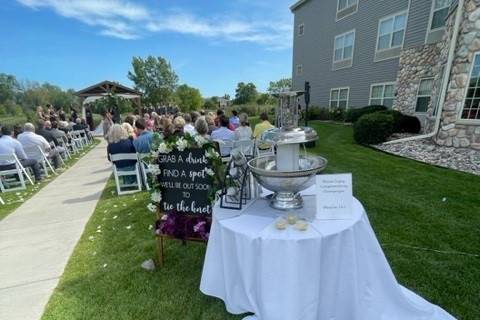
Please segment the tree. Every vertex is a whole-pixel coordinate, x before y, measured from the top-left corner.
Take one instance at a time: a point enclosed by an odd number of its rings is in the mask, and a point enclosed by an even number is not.
[[[135,83],[135,88],[143,93],[143,100],[145,104],[157,105],[160,104],[167,104],[173,102],[175,97],[174,94],[177,87],[178,77],[171,65],[167,60],[162,57],[158,57],[148,56],[145,60],[139,57],[133,57],[132,62],[133,72],[129,71],[127,77]]]
[[[292,79],[290,78],[284,78],[277,81],[271,81],[267,90],[271,95],[280,93],[281,92],[287,90],[291,90],[292,84]]]
[[[195,88],[190,87],[185,84],[179,86],[176,90],[176,95],[178,99],[178,104],[181,110],[185,112],[197,110],[201,107],[203,103],[203,99],[199,90]]]
[[[216,100],[214,99],[217,97],[209,97],[211,98],[207,98],[204,100],[204,104],[203,108],[206,110],[214,110],[218,108],[218,104]]]
[[[247,103],[256,101],[257,95],[258,94],[256,88],[256,86],[252,83],[245,84],[244,82],[239,82],[236,89],[235,99],[235,103],[238,104],[245,104]]]

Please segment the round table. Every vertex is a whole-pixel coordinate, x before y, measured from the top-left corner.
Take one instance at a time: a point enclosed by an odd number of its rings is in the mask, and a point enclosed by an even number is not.
[[[353,218],[349,220],[314,220],[306,231],[299,231],[290,226],[282,232],[274,227],[279,213],[270,208],[266,200],[259,199],[241,212],[219,208],[218,204],[214,209],[212,226],[205,259],[200,287],[204,294],[220,298],[224,301],[227,311],[233,314],[253,313],[257,319],[264,320],[403,320],[411,319],[434,320],[454,319],[451,315],[398,284],[371,227],[362,205],[355,199],[353,206]],[[315,196],[304,196],[306,212],[315,212]]]

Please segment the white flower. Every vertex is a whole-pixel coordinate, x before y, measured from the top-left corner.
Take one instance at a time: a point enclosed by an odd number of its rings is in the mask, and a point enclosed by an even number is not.
[[[164,214],[161,218],[162,221],[166,221],[168,219],[168,215],[166,214]]]
[[[149,171],[153,174],[151,175],[158,175],[162,172],[161,171],[159,167],[159,165],[155,164],[149,164],[148,167]]]
[[[160,153],[168,154],[169,153],[173,150],[172,149],[168,147],[169,146],[165,143],[161,143],[159,146],[158,151]]]
[[[116,214],[113,218],[113,219],[117,219],[118,216]]]
[[[152,192],[151,196],[151,200],[156,203],[160,203],[162,199],[162,196],[160,192],[156,191],[154,192]]]
[[[215,174],[215,173],[212,169],[208,168],[206,168],[205,171],[207,174],[207,175],[212,176],[216,175]]]
[[[155,204],[151,203],[150,202],[147,206],[147,209],[152,212],[155,213],[157,210],[157,206]]]
[[[176,143],[177,149],[180,151],[184,151],[188,146],[188,141],[182,138],[179,138]]]
[[[194,137],[195,141],[199,147],[201,147],[206,143],[209,141],[200,135],[195,135]]]
[[[210,159],[215,158],[216,158],[220,157],[219,153],[213,149],[209,149],[211,150],[206,151],[205,156]]]
[[[130,225],[125,228],[128,230],[130,230],[132,226]]]

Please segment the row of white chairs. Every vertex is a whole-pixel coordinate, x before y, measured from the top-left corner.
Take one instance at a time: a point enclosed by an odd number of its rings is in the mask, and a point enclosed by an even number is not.
[[[218,143],[223,162],[230,162],[230,154],[233,150],[237,150],[241,151],[244,155],[253,157],[256,156],[263,156],[267,155],[274,154],[274,147],[273,143],[266,141],[252,139],[246,140],[217,140],[217,139],[213,141]]]
[[[15,154],[9,155],[0,155],[0,160],[9,162],[15,165],[14,169],[0,171],[0,191],[3,192],[22,190],[26,189],[27,182],[33,185],[32,172],[26,169],[21,163]],[[57,146],[54,142],[50,143],[51,149],[59,151],[61,164],[65,166],[65,161],[71,158],[73,154],[80,152],[93,142],[93,137],[89,134],[88,130],[79,130],[70,132],[64,137],[57,139],[59,143]],[[40,147],[35,145],[23,147],[28,158],[37,160],[39,163],[44,176],[49,177],[49,171],[53,174],[57,174],[48,157]],[[3,199],[0,204],[4,204]]]

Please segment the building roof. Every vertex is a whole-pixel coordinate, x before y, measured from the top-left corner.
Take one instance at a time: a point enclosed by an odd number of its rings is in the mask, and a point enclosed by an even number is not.
[[[128,87],[116,82],[106,80],[81,90],[77,91],[75,94],[78,96],[83,97],[96,96],[100,96],[113,93],[116,94],[136,96],[141,96],[142,94],[138,91]]]
[[[290,10],[293,12],[294,11],[307,2],[311,0],[298,0],[298,1],[294,3],[294,4],[290,6]]]

